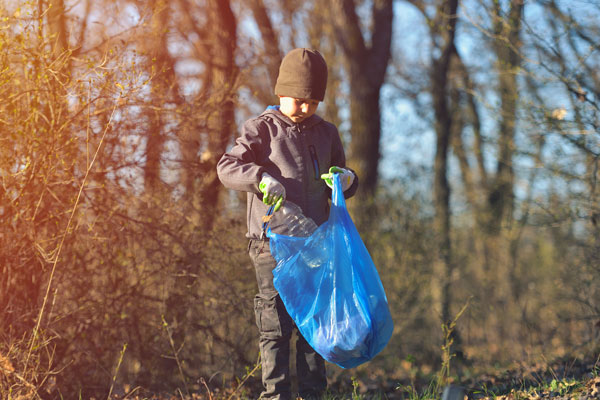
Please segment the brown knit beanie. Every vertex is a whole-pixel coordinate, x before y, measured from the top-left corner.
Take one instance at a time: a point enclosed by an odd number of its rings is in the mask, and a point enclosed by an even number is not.
[[[280,66],[279,73],[275,87],[275,94],[282,96],[323,101],[327,84],[327,65],[323,57],[318,51],[305,48],[298,48],[289,52],[283,59]]]

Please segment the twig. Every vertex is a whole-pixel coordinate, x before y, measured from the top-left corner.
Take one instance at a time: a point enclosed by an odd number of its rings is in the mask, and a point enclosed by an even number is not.
[[[26,378],[29,360],[32,352],[35,345],[49,295],[59,257],[61,251],[66,237],[69,231],[86,182],[87,178],[101,148],[118,104],[118,99],[117,99],[113,108],[109,119],[106,125],[98,146],[91,162],[87,169],[81,184],[66,227],[64,231],[55,256],[48,283],[46,288],[46,292],[43,301],[33,333],[30,344],[22,375]]]
[[[107,400],[109,400],[111,396],[118,373],[119,370],[124,357],[125,352],[127,347],[127,343],[124,343],[123,347],[121,351],[120,355],[116,368],[115,372],[113,376],[109,392],[107,398]]]
[[[227,400],[231,400],[232,398],[243,385],[246,381],[249,378],[261,367],[261,363],[260,360],[261,356],[259,352],[258,358],[256,364],[252,370],[248,372],[235,389],[227,399]]]
[[[209,387],[208,386],[204,378],[202,377],[201,376],[200,381],[204,386],[206,389],[208,394],[209,400],[212,400],[212,394]]]
[[[20,375],[11,368],[7,368],[4,366],[0,364],[0,371],[7,376],[13,376],[23,383],[25,386],[33,391],[33,393],[37,399],[41,398],[37,392],[37,390],[36,386],[29,382],[22,376]],[[10,365],[8,365],[8,367],[13,367]]]
[[[456,326],[458,320],[469,306],[472,297],[469,297],[461,309],[455,316],[453,320],[448,323],[443,323],[442,327],[444,334],[444,343],[441,348],[442,350],[442,367],[438,373],[437,382],[437,389],[447,384],[450,376],[450,361],[455,356],[451,352],[451,347],[454,341],[452,334]]]
[[[187,395],[190,396],[190,392],[189,392],[183,371],[183,369],[178,356],[178,352],[175,347],[175,344],[172,337],[168,324],[165,319],[163,314],[161,317],[163,325],[167,334],[171,348],[179,370],[180,376],[183,382]]]
[[[140,387],[142,386],[137,386],[126,394],[124,398],[123,396],[123,400],[127,399],[128,397],[132,395],[137,391],[142,388]]]

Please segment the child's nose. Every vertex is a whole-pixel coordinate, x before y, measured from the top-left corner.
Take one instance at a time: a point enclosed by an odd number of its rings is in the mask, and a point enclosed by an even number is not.
[[[309,104],[307,103],[303,103],[302,102],[301,109],[303,113],[307,113],[309,109]]]

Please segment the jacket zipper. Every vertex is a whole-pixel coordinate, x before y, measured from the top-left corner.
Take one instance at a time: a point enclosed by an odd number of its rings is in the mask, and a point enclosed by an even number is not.
[[[314,169],[314,174],[315,180],[319,180],[320,178],[319,173],[320,169],[319,166],[318,159],[315,147],[312,145],[309,146],[309,151],[312,161]]]

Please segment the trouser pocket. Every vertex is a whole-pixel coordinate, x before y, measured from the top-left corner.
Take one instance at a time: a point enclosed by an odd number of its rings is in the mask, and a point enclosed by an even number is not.
[[[276,339],[281,337],[282,333],[280,317],[278,310],[277,299],[278,295],[277,293],[269,294],[262,294],[262,293],[255,296],[254,301],[254,306],[256,322],[261,338],[268,339]]]
[[[277,263],[270,252],[269,242],[252,241],[250,247],[249,253],[255,269],[259,293],[264,293],[268,296],[273,293],[276,293],[273,283],[273,269],[276,267]]]

